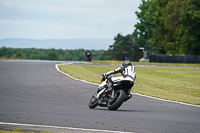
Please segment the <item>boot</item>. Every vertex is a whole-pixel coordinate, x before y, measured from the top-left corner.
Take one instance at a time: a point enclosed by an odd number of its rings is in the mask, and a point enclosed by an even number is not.
[[[131,98],[133,97],[131,96],[133,95],[129,94],[125,97],[127,98],[123,101],[125,102]]]

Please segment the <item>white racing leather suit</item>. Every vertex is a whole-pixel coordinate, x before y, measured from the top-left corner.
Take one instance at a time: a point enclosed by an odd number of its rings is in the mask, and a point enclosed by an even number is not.
[[[135,81],[136,77],[135,69],[131,62],[128,60],[126,60],[122,65],[122,66],[114,70],[112,70],[106,73],[102,74],[104,78],[105,77],[108,77],[110,75],[115,74],[120,72],[123,77],[121,78],[129,76],[130,77],[134,80],[132,81]],[[108,87],[108,91],[111,90],[112,90],[113,86],[113,82],[111,78],[108,78],[107,83]]]

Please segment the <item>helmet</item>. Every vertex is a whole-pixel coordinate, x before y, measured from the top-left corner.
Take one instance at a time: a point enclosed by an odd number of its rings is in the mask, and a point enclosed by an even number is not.
[[[122,64],[123,67],[124,65],[124,67],[132,65],[132,64],[129,60],[125,60]]]

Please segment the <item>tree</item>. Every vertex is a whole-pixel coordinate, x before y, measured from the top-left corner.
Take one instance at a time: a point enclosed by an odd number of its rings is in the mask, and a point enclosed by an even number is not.
[[[141,47],[142,45],[147,49],[152,48],[162,54],[187,54],[196,55],[200,54],[200,31],[199,33],[200,27],[200,0],[154,0],[148,1],[142,0],[142,4],[139,6],[140,12],[136,12],[139,22],[135,25],[135,29],[133,35],[136,36],[136,41]]]
[[[57,53],[54,51],[50,52],[48,55],[48,59],[51,60],[58,60],[59,59]]]
[[[115,41],[113,45],[110,45],[108,51],[105,52],[105,54],[107,57],[107,59],[120,60],[124,60],[128,59],[132,61],[137,61],[139,60],[138,55],[140,55],[136,52],[139,52],[139,47],[137,43],[134,43],[134,39],[132,35],[129,34],[129,35],[124,36],[120,34],[118,34],[114,39]]]
[[[23,57],[21,53],[19,51],[16,56],[18,58],[22,59]]]
[[[138,43],[139,45],[139,46],[151,51],[152,49],[156,49],[163,53],[165,53],[165,52],[159,41],[161,38],[160,33],[159,35],[159,30],[162,31],[163,31],[163,29],[159,29],[158,31],[158,25],[161,25],[159,16],[161,15],[159,7],[159,4],[163,5],[164,3],[165,5],[164,0],[162,4],[160,3],[156,0],[148,1],[150,0],[144,1],[146,0],[142,0],[142,4],[139,6],[140,12],[137,11],[135,12],[139,20],[139,22],[134,26],[135,28],[133,35],[135,37],[137,45]],[[159,45],[158,47],[156,46]]]
[[[198,0],[187,0],[187,5],[182,14],[180,19],[181,25],[182,23],[181,28],[179,32],[179,36],[181,44],[184,46],[183,49],[184,53],[189,54],[196,55],[200,55],[200,20],[200,1]]]

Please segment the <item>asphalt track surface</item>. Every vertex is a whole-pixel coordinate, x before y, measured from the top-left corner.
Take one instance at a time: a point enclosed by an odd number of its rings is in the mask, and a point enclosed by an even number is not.
[[[95,93],[97,86],[81,82],[73,79],[59,72],[55,68],[55,64],[60,62],[38,61],[35,62],[31,61],[0,61],[0,129],[13,129],[17,128],[26,129],[37,131],[49,131],[69,132],[73,133],[78,132],[111,132],[118,131],[144,133],[159,133],[163,132],[170,133],[189,133],[200,133],[200,107],[186,105],[153,99],[141,96],[133,95],[133,98],[126,102],[116,111],[110,111],[106,108],[98,107],[94,109],[88,109],[88,103],[93,93]],[[23,124],[31,124],[29,125],[21,125]],[[18,125],[15,123],[21,123]]]

